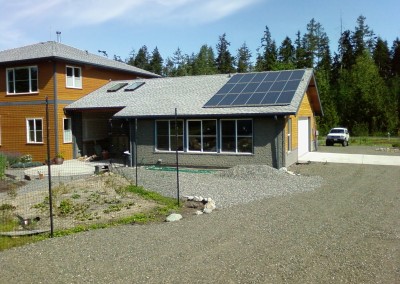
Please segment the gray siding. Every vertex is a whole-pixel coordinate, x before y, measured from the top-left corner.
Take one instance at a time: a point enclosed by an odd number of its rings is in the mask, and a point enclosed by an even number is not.
[[[285,164],[283,150],[283,130],[284,122],[283,118],[273,119],[275,118],[253,118],[253,138],[254,154],[249,154],[205,153],[179,152],[179,164],[185,166],[208,167],[231,167],[237,165],[251,164],[268,165],[279,168]],[[155,151],[155,124],[154,120],[139,120],[137,128],[137,160],[139,165],[149,164],[151,165],[156,164],[161,158],[162,164],[171,165],[176,164],[176,159],[175,152],[159,152]]]

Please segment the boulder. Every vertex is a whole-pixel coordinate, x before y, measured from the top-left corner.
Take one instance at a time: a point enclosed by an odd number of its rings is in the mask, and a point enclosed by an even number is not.
[[[213,210],[208,208],[206,208],[202,211],[207,214],[213,213],[212,212]]]
[[[217,208],[216,207],[215,201],[210,198],[208,198],[208,201],[204,206],[205,209],[209,209],[213,210]]]
[[[170,214],[168,217],[167,215],[166,221],[169,222],[180,221],[178,220],[182,219],[182,215],[181,214],[174,213]]]

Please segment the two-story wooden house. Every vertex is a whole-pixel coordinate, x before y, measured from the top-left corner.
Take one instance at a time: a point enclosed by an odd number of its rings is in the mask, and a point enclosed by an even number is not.
[[[45,161],[47,157],[47,130],[49,130],[49,139],[51,158],[62,152],[66,159],[72,158],[73,148],[72,126],[71,118],[64,114],[63,108],[76,100],[93,91],[112,80],[123,80],[139,78],[154,78],[159,76],[153,73],[116,61],[81,50],[56,42],[50,41],[8,50],[0,51],[0,151],[22,154],[31,154],[34,161]],[[49,125],[46,124],[46,97],[48,101],[49,117]]]

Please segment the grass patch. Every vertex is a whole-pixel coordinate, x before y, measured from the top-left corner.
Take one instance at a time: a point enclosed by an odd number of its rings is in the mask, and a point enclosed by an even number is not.
[[[400,137],[390,137],[390,139],[387,137],[362,136],[361,136],[351,136],[350,139],[349,146],[369,146],[390,147],[400,147]],[[325,137],[323,137],[323,140],[319,139],[319,145],[325,145]]]

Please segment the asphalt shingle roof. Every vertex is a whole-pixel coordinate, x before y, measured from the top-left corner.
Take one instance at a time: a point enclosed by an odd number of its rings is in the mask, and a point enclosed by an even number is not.
[[[203,108],[204,104],[223,86],[229,81],[230,75],[212,75],[149,79],[140,79],[128,81],[114,81],[109,83],[66,107],[66,110],[93,109],[103,109],[115,107],[119,107],[122,109],[114,115],[119,118],[162,117],[173,116],[176,108],[179,116],[229,116],[260,115],[293,114],[297,113],[298,109],[313,76],[313,69],[306,69],[304,75],[291,103],[292,104],[281,106],[234,107],[214,108]],[[141,81],[146,83],[134,91],[124,91],[125,87],[115,92],[108,92],[106,91],[118,83],[125,82],[129,84],[137,81]]]
[[[89,52],[74,48],[67,45],[52,41],[44,42],[17,48],[1,51],[0,52],[0,64],[22,61],[26,61],[38,59],[53,58],[71,61],[79,63],[87,64],[125,71],[148,77],[161,77],[158,75],[153,73],[127,64],[89,53]]]

